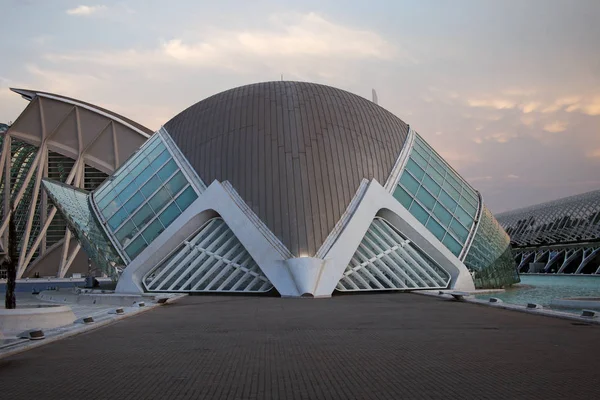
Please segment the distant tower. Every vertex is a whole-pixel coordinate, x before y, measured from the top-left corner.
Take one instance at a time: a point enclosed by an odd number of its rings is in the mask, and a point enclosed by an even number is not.
[[[378,104],[378,97],[376,92],[375,89],[372,89],[372,101],[376,104]]]

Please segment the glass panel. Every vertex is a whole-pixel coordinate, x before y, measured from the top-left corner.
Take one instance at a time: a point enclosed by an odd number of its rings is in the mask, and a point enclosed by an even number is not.
[[[410,156],[419,166],[424,169],[426,168],[428,164],[426,160],[420,155],[416,152],[412,152]]]
[[[161,208],[171,201],[171,197],[165,187],[162,187],[148,202],[155,212],[159,212]]]
[[[183,211],[197,198],[197,194],[191,186],[186,189],[177,197],[176,202],[181,210]]]
[[[462,249],[462,246],[453,238],[449,235],[446,235],[442,242],[455,256],[459,255]]]
[[[447,181],[445,181],[443,185],[443,187],[446,191],[446,192],[450,194],[455,201],[459,201],[458,200],[460,197],[460,193]]]
[[[457,206],[457,204],[445,191],[441,191],[439,198],[439,201],[452,213],[453,213]]]
[[[455,219],[453,219],[450,225],[450,230],[464,243],[466,240],[468,236],[468,230],[463,226]]]
[[[124,207],[130,214],[134,212],[140,205],[144,200],[144,197],[138,192],[132,197],[127,202],[124,206]]]
[[[423,185],[431,192],[434,197],[436,197],[439,195],[441,188],[429,175],[426,175],[423,180]]]
[[[476,213],[476,208],[469,203],[465,197],[461,197],[460,201],[459,199],[459,203],[465,210],[470,216],[474,217]]]
[[[133,222],[139,227],[142,227],[155,215],[151,208],[147,203],[140,208],[132,218]]]
[[[166,185],[165,185],[170,192],[170,193],[174,195],[178,193],[187,183],[187,181],[181,171],[179,171],[176,175],[172,177]]]
[[[456,211],[455,212],[455,218],[457,218],[464,226],[469,227],[470,227],[473,221],[472,217],[464,211],[461,207],[457,207]]]
[[[147,243],[151,243],[164,229],[164,228],[161,223],[158,219],[156,219],[151,223],[149,224],[147,228],[146,227],[142,233]]]
[[[125,209],[122,208],[116,213],[108,220],[108,224],[113,232],[129,215]]]
[[[446,232],[444,228],[436,221],[432,218],[430,218],[426,225],[426,226],[440,241],[443,238]]]
[[[437,183],[441,185],[444,181],[443,175],[442,175],[433,168],[433,166],[428,166],[427,168],[427,172]]]
[[[160,180],[157,176],[153,176],[141,189],[142,194],[147,198],[154,193],[158,187],[162,184]]]
[[[170,154],[169,152],[165,150],[151,163],[150,168],[153,171],[155,171],[162,165],[170,158]]]
[[[167,207],[160,215],[159,218],[162,223],[165,227],[168,227],[171,223],[174,220],[180,215],[180,211],[179,208],[176,203],[173,203]]]
[[[125,246],[138,231],[137,227],[135,225],[132,220],[128,220],[119,230],[116,234],[117,240]]]
[[[119,195],[119,197],[122,201],[126,201],[137,191],[138,187],[135,183],[131,183],[123,189],[123,190]]]
[[[158,173],[158,175],[164,183],[178,168],[176,163],[175,161],[171,159],[166,165],[164,165]]]
[[[393,194],[394,197],[407,209],[409,208],[411,203],[412,203],[412,196],[407,193],[401,186],[397,186]]]
[[[147,246],[145,242],[143,237],[140,235],[128,246],[127,246],[125,250],[131,259],[133,259]]]
[[[417,198],[427,209],[432,210],[436,202],[433,196],[426,191],[424,187],[421,187],[418,192],[417,194]]]
[[[416,202],[413,202],[409,210],[413,216],[423,224],[425,224],[429,216],[429,215],[426,210],[422,207]]]
[[[406,168],[407,169],[419,180],[421,180],[423,176],[426,173],[411,159],[409,159],[407,163]]]
[[[439,203],[437,203],[433,211],[434,214],[442,224],[443,226],[447,227],[450,223],[452,219],[452,215]]]
[[[400,182],[406,189],[409,193],[416,194],[417,191],[419,187],[419,182],[413,177],[405,171],[402,175]]]

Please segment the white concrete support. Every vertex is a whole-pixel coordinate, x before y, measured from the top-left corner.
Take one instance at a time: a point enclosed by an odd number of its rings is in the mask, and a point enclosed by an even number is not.
[[[283,297],[330,297],[375,217],[381,216],[424,252],[450,275],[450,288],[461,290],[474,290],[474,284],[468,269],[447,248],[424,227],[376,181],[372,180],[352,214],[324,258],[306,257],[285,259],[276,246],[253,221],[248,214],[248,210],[242,210],[225,187],[215,180],[198,199],[127,266],[118,282],[117,291],[123,293],[140,293],[144,291],[142,280],[144,276],[167,258],[186,240],[210,219],[216,216],[220,216],[252,257],[269,280]],[[174,274],[170,278],[160,279],[171,287],[185,287],[178,284],[184,277],[176,277],[180,272],[190,280],[200,273],[197,269],[201,262],[181,260],[181,268],[174,264],[162,273]],[[404,247],[401,252],[406,258],[410,257],[417,261],[413,269],[436,276],[429,265],[412,249]],[[186,251],[188,258],[195,253]],[[389,260],[396,256],[388,255]],[[404,279],[412,279],[407,275]]]

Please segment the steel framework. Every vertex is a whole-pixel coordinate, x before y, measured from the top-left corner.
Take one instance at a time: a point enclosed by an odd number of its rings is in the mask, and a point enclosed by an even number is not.
[[[598,190],[500,214],[496,217],[510,236],[514,254],[518,267],[519,272],[548,273],[600,274],[600,190]]]
[[[31,102],[0,139],[2,147],[0,158],[0,234],[2,247],[6,248],[8,219],[6,211],[12,199],[20,240],[17,278],[36,274],[64,277],[75,261],[87,269],[87,256],[79,252],[80,246],[72,237],[66,223],[49,201],[46,192],[41,189],[42,179],[48,178],[86,190],[93,190],[120,166],[150,135],[151,131],[125,118],[96,106],[73,99],[48,93],[16,89],[12,90]]]

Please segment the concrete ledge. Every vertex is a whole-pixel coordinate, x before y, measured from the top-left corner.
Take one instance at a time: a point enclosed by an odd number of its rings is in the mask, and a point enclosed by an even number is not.
[[[72,324],[76,318],[70,306],[42,306],[37,308],[0,309],[0,330],[7,336],[13,336],[21,332],[33,329],[51,329]]]
[[[163,305],[156,303],[141,307],[129,307],[124,314],[118,315],[110,315],[107,313],[105,317],[92,323],[86,324],[76,323],[72,323],[67,326],[62,326],[45,332],[46,336],[45,340],[36,341],[32,341],[24,339],[18,339],[13,342],[0,347],[0,360],[6,357],[39,347],[62,339],[70,337],[96,329],[113,324],[123,319],[128,318],[153,309]],[[177,294],[169,297],[169,304],[173,303],[186,296]]]
[[[41,291],[38,296],[40,300],[51,302],[67,304],[94,305],[120,306],[125,307],[131,306],[137,303],[147,301],[155,297],[155,294],[149,297],[140,295],[116,294],[111,292],[103,293],[97,291],[75,290],[57,290]]]
[[[551,300],[550,304],[552,307],[561,308],[586,309],[596,310],[600,310],[600,298],[594,297],[587,298],[583,297],[581,298],[571,298],[555,299]]]
[[[465,297],[462,303],[471,303],[492,308],[498,308],[515,311],[531,314],[563,319],[589,324],[600,325],[600,319],[596,319],[588,317],[583,317],[579,315],[570,313],[541,308],[527,308],[527,306],[505,303],[491,303],[487,300],[479,299],[472,297]],[[436,291],[413,291],[415,294],[450,300],[453,298],[448,294],[440,294]]]

